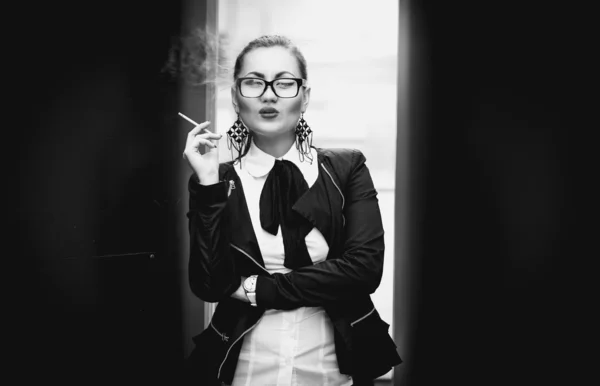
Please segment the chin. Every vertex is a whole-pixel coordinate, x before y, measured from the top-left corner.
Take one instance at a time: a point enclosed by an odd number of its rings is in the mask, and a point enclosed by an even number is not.
[[[285,134],[290,130],[285,129],[280,123],[270,122],[259,122],[259,124],[255,125],[253,130],[256,134],[268,136],[275,136]]]

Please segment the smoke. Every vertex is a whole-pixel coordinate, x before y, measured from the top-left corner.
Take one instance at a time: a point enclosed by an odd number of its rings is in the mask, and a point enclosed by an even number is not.
[[[216,34],[200,28],[197,28],[189,32],[172,38],[171,46],[169,50],[167,59],[162,69],[162,73],[167,73],[175,79],[193,87],[198,87],[209,84],[220,84],[229,80],[233,71],[232,66],[226,65],[227,59],[226,55],[227,37],[223,35]]]

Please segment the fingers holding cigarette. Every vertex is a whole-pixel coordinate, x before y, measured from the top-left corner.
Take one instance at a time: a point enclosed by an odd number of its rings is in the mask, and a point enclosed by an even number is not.
[[[197,126],[192,130],[188,134],[188,136],[191,141],[195,141],[197,139],[214,140],[218,140],[222,138],[222,134],[214,133],[208,130],[208,126],[211,122],[205,122]],[[199,143],[205,144],[204,140]],[[215,145],[210,147],[216,147]],[[200,132],[205,131],[202,133]],[[213,142],[208,142],[211,143]]]
[[[219,140],[222,136],[222,134],[213,133],[208,130],[208,128],[211,123],[210,121],[206,121],[200,124],[199,124],[188,117],[181,113],[177,113],[182,117],[187,120],[196,126],[187,135],[194,137],[198,135],[203,131],[205,131],[205,138],[215,139]]]
[[[215,158],[218,158],[218,146],[217,141],[222,138],[222,134],[213,133],[207,129],[211,123],[209,120],[199,124],[193,120],[181,113],[179,113],[180,116],[196,126],[188,133],[188,137],[186,143],[186,149],[183,154],[183,158],[188,159],[196,154],[199,156],[204,155],[208,155],[207,153],[214,154]],[[200,147],[203,146],[205,150],[201,152]]]
[[[207,121],[198,125],[191,130],[188,134],[189,136],[193,136],[192,137],[202,133],[203,131],[207,133],[212,133],[208,130],[208,126],[209,128],[211,122]]]
[[[182,155],[194,172],[199,183],[205,185],[213,184],[218,182],[219,170],[219,154],[217,142],[223,135],[214,133],[207,129],[210,124],[210,120],[199,124],[183,114],[179,113],[180,116],[195,126],[188,134],[185,149]],[[199,151],[201,146],[204,146],[204,152]]]
[[[218,135],[211,133],[210,132],[210,137],[198,135],[193,138],[190,143],[191,148],[196,149],[198,149],[200,145],[204,145],[212,149],[218,148],[217,144],[216,144],[210,140],[214,139],[218,140],[219,139]]]
[[[204,130],[208,131],[207,128],[210,124],[211,123],[210,121],[206,121],[200,124],[196,122],[190,118],[179,112],[178,114],[183,118],[194,125],[195,127],[187,134],[194,136],[198,134],[202,131]]]

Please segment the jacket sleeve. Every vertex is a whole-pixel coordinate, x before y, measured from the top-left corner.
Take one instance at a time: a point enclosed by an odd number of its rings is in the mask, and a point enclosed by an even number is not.
[[[292,309],[304,306],[322,306],[333,302],[355,298],[356,296],[373,293],[380,284],[383,271],[384,245],[384,231],[376,192],[363,153],[354,149],[352,160],[352,169],[345,189],[346,199],[344,211],[345,221],[345,231],[342,255],[338,258],[330,259],[314,265],[301,268],[286,274],[276,274],[269,276],[259,276],[256,289],[258,305],[266,308],[283,309]]]
[[[229,184],[225,181],[205,186],[198,184],[193,177],[189,179],[188,188],[190,195],[188,216],[190,239],[190,252],[188,268],[189,281],[192,292],[201,299],[208,302],[217,302],[231,295],[239,287],[241,278],[235,274],[234,260],[229,252],[230,247],[227,217],[224,213],[227,204]]]

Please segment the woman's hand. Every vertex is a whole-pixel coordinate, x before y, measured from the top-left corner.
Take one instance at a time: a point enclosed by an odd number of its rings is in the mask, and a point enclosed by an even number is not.
[[[185,149],[183,155],[198,178],[201,185],[210,185],[219,182],[218,141],[223,135],[210,132],[207,128],[210,124],[208,120],[198,125],[188,133]],[[202,145],[206,146],[207,151],[201,154],[199,147]]]
[[[243,288],[243,283],[246,278],[246,277],[241,276],[241,283],[237,290],[230,296],[233,298],[239,300],[243,302],[249,303],[249,300]]]

